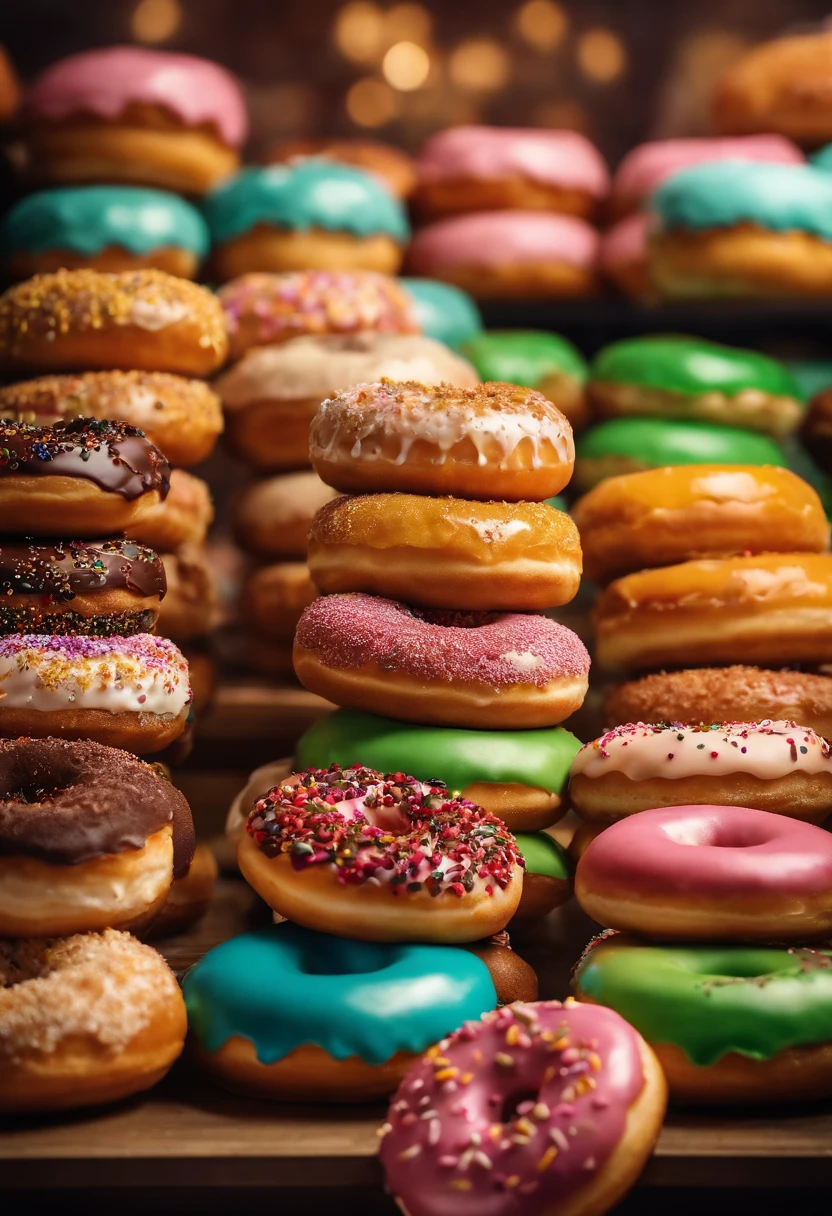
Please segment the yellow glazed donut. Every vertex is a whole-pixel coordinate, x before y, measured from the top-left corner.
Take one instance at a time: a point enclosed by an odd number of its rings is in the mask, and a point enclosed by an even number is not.
[[[338,494],[310,469],[271,477],[248,486],[232,501],[231,520],[234,538],[240,548],[256,557],[273,561],[301,560],[307,556],[308,533],[316,512]]]

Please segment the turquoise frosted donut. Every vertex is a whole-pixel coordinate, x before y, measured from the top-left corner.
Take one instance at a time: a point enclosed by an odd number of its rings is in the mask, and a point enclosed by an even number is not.
[[[400,283],[414,302],[419,329],[426,335],[444,343],[453,349],[459,350],[463,344],[475,338],[482,331],[482,320],[480,312],[474,300],[467,292],[451,284],[427,278],[401,278]]]

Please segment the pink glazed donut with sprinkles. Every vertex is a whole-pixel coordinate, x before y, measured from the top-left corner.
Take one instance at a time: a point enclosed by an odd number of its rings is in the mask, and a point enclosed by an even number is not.
[[[417,609],[392,600],[360,593],[321,596],[304,611],[296,629],[293,658],[296,675],[306,688],[342,706],[393,718],[427,724],[490,729],[519,729],[554,726],[581,707],[587,691],[590,658],[581,640],[569,629],[539,614]]]
[[[569,1000],[526,1004],[516,1003],[487,1014],[441,1041],[408,1073],[393,1098],[381,1134],[380,1156],[388,1187],[402,1211],[411,1216],[594,1216],[614,1206],[635,1183],[658,1138],[666,1107],[668,1087],[654,1053],[635,1030],[611,1009]]]

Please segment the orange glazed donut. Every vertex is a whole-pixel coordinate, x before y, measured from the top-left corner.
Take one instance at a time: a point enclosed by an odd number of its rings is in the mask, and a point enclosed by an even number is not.
[[[816,146],[832,140],[832,99],[829,92],[830,62],[832,58],[832,33],[821,31],[776,39],[751,48],[724,75],[715,94],[714,115],[719,130],[729,134],[778,133],[809,146]]]
[[[170,488],[167,497],[142,515],[140,519],[126,529],[129,537],[153,548],[158,552],[174,552],[186,544],[202,545],[215,515],[209,487],[206,482],[181,469],[172,469],[170,475]]]
[[[130,369],[171,372],[187,376],[208,377],[225,362],[228,345],[222,308],[214,295],[205,288],[158,270],[149,269],[115,274],[82,269],[38,275],[9,289],[0,298],[0,367],[7,372]]]
[[[432,388],[416,382],[382,381],[360,385],[323,402],[310,428],[310,456],[314,468],[326,483],[350,493],[389,491],[490,500],[541,501],[558,493],[569,482],[574,464],[574,445],[571,427],[562,412],[538,392],[494,381],[466,390],[442,384]]]
[[[162,555],[167,582],[167,594],[161,606],[157,626],[157,633],[178,642],[189,641],[210,632],[217,623],[219,606],[214,569],[204,548],[188,543],[175,552]]]
[[[308,545],[308,532],[316,513],[338,493],[325,485],[313,471],[305,470],[271,477],[248,486],[232,502],[231,521],[235,542],[244,551],[262,559],[276,561],[300,560],[306,557]]]
[[[266,637],[291,646],[297,624],[303,612],[317,597],[317,591],[311,580],[309,570],[305,562],[286,562],[263,567],[253,572],[248,579],[243,590],[242,605],[243,612],[260,633]]]
[[[81,1107],[116,1101],[157,1084],[182,1052],[187,1026],[185,1007],[176,979],[159,953],[125,933],[109,930],[54,940],[35,939],[0,942],[0,1105],[0,1114],[18,1114]]]
[[[364,591],[433,608],[488,610],[542,610],[569,602],[577,592],[581,574],[581,547],[576,527],[569,516],[543,503],[486,503],[454,498],[435,498],[406,494],[344,496],[324,506],[314,519],[309,536],[309,568],[312,580],[323,593]]]
[[[610,584],[598,599],[595,610],[596,656],[602,668],[627,670],[689,665],[693,658],[702,663],[818,664],[832,661],[832,556],[827,554],[773,553],[750,557],[692,561],[669,567],[630,574]]]
[[[578,501],[572,513],[579,530],[587,577],[601,583],[645,568],[664,566],[695,559],[781,551],[823,553],[829,549],[829,525],[820,499],[813,487],[785,468],[735,465],[688,465],[655,469],[608,478]]]

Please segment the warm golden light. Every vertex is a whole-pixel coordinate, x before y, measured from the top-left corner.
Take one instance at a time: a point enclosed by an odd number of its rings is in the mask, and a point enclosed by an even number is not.
[[[139,0],[132,14],[131,25],[133,35],[138,41],[155,44],[167,41],[176,33],[182,22],[182,11],[179,0]]]
[[[626,69],[628,56],[624,44],[615,32],[607,28],[595,27],[582,34],[578,46],[578,59],[582,72],[591,79],[600,83],[609,83],[621,76]]]
[[[568,17],[562,5],[550,0],[528,0],[518,10],[516,16],[516,24],[518,32],[525,41],[536,49],[542,51],[551,51],[561,44],[567,32],[568,26]]]
[[[534,110],[534,124],[543,127],[558,129],[568,129],[588,133],[589,123],[589,116],[577,100],[567,99],[542,101]]]
[[[367,77],[356,82],[350,89],[346,97],[346,110],[353,122],[362,127],[380,127],[391,121],[398,114],[398,101],[395,93],[386,82]]]
[[[419,88],[426,82],[430,69],[430,59],[427,53],[422,47],[411,41],[400,41],[389,48],[382,61],[382,71],[387,82],[395,88],[402,91],[411,91]]]
[[[499,89],[505,85],[509,76],[509,62],[507,54],[497,42],[486,38],[475,38],[461,43],[452,53],[449,60],[449,70],[452,81],[461,88],[473,91],[486,91]]]
[[[417,3],[401,3],[391,7],[384,15],[384,33],[389,44],[404,40],[425,44],[430,37],[432,26],[432,17],[426,8]]]
[[[362,0],[357,0],[342,7],[336,19],[333,34],[335,44],[344,56],[358,63],[371,63],[380,58],[384,45],[384,15],[378,5]]]

